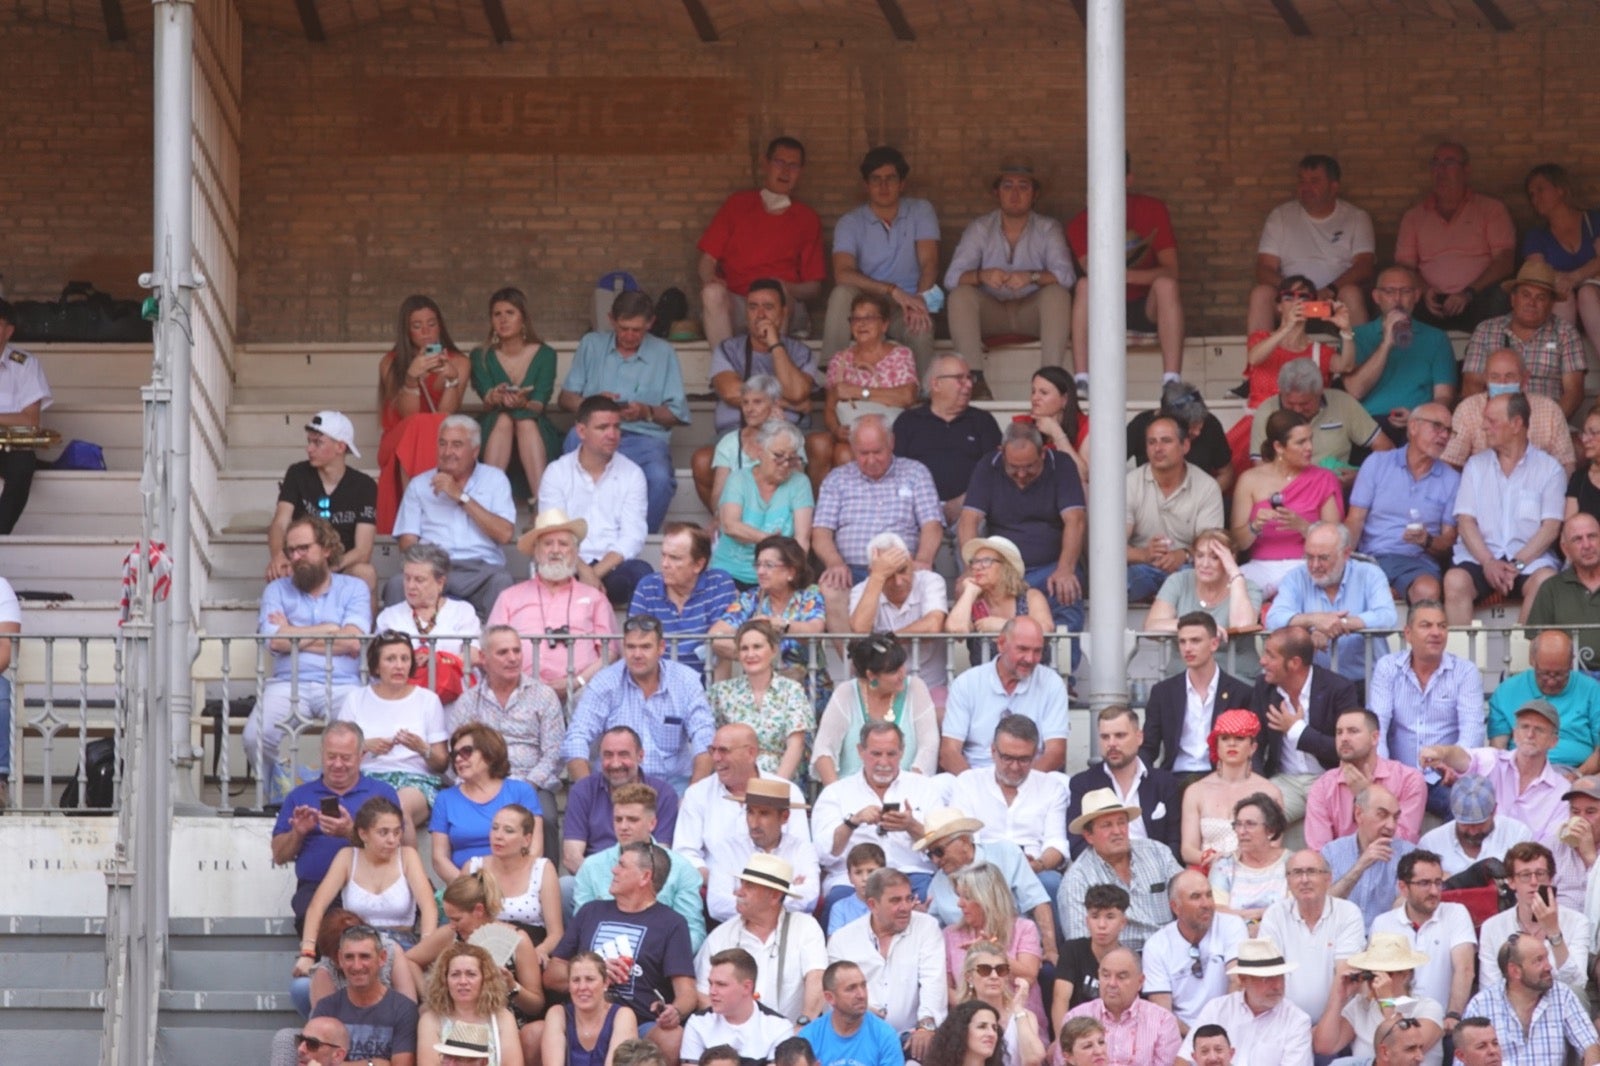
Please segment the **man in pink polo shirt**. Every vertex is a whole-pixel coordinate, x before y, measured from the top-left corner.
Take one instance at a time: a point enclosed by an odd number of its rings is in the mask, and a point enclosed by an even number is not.
[[[1467,148],[1454,142],[1439,143],[1429,161],[1433,192],[1407,211],[1400,223],[1394,259],[1419,271],[1423,280],[1423,295],[1413,311],[1414,316],[1439,328],[1469,331],[1486,318],[1505,313],[1510,304],[1498,284],[1513,273],[1516,231],[1508,211],[1501,201],[1473,191],[1469,185],[1470,161]]]
[[[1373,784],[1381,785],[1394,795],[1399,805],[1397,835],[1414,843],[1419,838],[1427,795],[1426,783],[1419,770],[1379,755],[1380,725],[1377,715],[1368,709],[1353,708],[1343,711],[1336,720],[1335,740],[1340,766],[1327,771],[1312,784],[1307,796],[1304,835],[1307,848],[1319,849],[1332,840],[1355,833],[1355,796]]]

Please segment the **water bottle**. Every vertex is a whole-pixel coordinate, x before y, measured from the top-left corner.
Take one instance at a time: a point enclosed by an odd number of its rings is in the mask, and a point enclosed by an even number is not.
[[[1410,316],[1406,315],[1395,323],[1392,333],[1392,346],[1396,348],[1407,348],[1411,345],[1413,338],[1413,328]]]
[[[1407,533],[1413,534],[1423,532],[1425,528],[1420,511],[1416,508],[1411,508],[1408,512],[1408,522],[1405,528]]]

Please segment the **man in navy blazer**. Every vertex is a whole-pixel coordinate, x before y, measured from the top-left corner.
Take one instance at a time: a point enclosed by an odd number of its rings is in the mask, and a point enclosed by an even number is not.
[[[1303,820],[1307,790],[1320,774],[1339,765],[1334,735],[1338,716],[1345,710],[1361,706],[1353,682],[1329,670],[1312,664],[1315,648],[1310,630],[1291,624],[1268,635],[1261,656],[1262,673],[1251,694],[1249,708],[1262,723],[1262,742],[1258,747],[1256,768],[1276,784],[1284,796],[1284,812],[1291,824]]]
[[[1081,813],[1085,796],[1096,790],[1111,789],[1125,805],[1139,807],[1140,818],[1129,825],[1130,837],[1143,836],[1167,846],[1176,859],[1179,854],[1181,831],[1181,810],[1176,777],[1168,771],[1147,766],[1139,755],[1142,733],[1137,712],[1126,706],[1112,705],[1099,711],[1097,725],[1102,762],[1072,776],[1067,816],[1069,825]],[[1068,840],[1072,856],[1076,857],[1086,845],[1084,837],[1069,832]]]
[[[1222,671],[1215,658],[1221,644],[1221,633],[1215,619],[1205,611],[1194,611],[1179,618],[1177,629],[1177,649],[1186,670],[1154,685],[1148,698],[1139,755],[1145,764],[1176,774],[1181,790],[1196,775],[1210,773],[1213,767],[1206,740],[1217,717],[1225,710],[1248,707],[1251,685]],[[1190,721],[1191,691],[1196,705],[1197,715]]]

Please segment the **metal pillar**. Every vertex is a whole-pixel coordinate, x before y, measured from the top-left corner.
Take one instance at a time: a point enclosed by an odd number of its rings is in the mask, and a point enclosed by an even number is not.
[[[1126,216],[1124,148],[1124,0],[1089,0],[1086,15],[1088,248],[1094,275],[1089,294],[1089,313],[1091,404],[1102,414],[1092,420],[1090,431],[1092,505],[1088,510],[1089,580],[1088,627],[1091,648],[1087,697],[1092,711],[1127,700],[1127,671],[1123,645],[1126,622],[1125,439],[1126,369],[1125,252]]]
[[[154,146],[153,271],[139,279],[159,299],[151,383],[142,390],[145,411],[142,550],[164,543],[172,566],[169,596],[153,603],[147,566],[141,565],[127,636],[127,656],[122,688],[128,717],[117,853],[108,873],[107,999],[101,1062],[118,1066],[145,1066],[162,1058],[157,1049],[159,998],[165,979],[174,767],[193,757],[187,749],[174,749],[175,740],[187,745],[192,652],[191,563],[190,392],[192,354],[191,293],[198,284],[192,269],[193,0],[154,0]]]

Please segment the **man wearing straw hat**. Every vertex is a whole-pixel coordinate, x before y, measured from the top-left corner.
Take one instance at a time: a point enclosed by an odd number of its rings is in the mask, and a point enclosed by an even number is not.
[[[1265,938],[1241,941],[1235,961],[1226,968],[1228,973],[1237,979],[1240,991],[1211,1000],[1202,1007],[1194,1023],[1195,1028],[1211,1023],[1224,1026],[1236,1051],[1235,1066],[1312,1066],[1311,1019],[1301,1008],[1286,1000],[1284,975],[1294,971],[1298,964],[1287,961],[1277,943]],[[1192,1032],[1186,1039],[1176,1061],[1188,1066],[1194,1061]]]
[[[984,824],[953,807],[941,807],[927,814],[924,835],[913,845],[916,850],[926,853],[936,868],[927,891],[928,911],[946,927],[959,924],[962,914],[951,877],[959,872],[985,862],[997,869],[1011,888],[1017,914],[1032,916],[1038,925],[1045,958],[1053,964],[1057,959],[1055,921],[1049,897],[1018,846],[1008,841],[994,840],[980,844],[975,840]]]
[[[708,980],[712,959],[722,952],[736,947],[749,953],[758,967],[756,990],[760,1001],[801,1025],[820,1015],[824,1004],[823,972],[829,963],[824,933],[809,911],[791,912],[790,907],[798,901],[793,868],[781,856],[758,852],[751,854],[739,875],[734,893],[737,913],[710,932],[696,957],[696,983],[702,1009],[710,1005]]]
[[[812,842],[789,831],[792,809],[796,808],[791,783],[780,779],[753,777],[746,783],[742,804],[746,831],[706,838],[706,900],[708,913],[715,921],[727,921],[735,916],[739,881],[748,879],[745,874],[734,872],[747,867],[747,860],[760,856],[782,859],[791,872],[786,909],[799,913],[815,912],[820,886],[819,862]],[[740,797],[724,796],[727,802],[741,803]]]
[[[1088,845],[1064,877],[1058,900],[1066,940],[1088,936],[1087,915],[1082,903],[1087,889],[1098,884],[1117,884],[1129,893],[1128,923],[1120,939],[1122,944],[1137,952],[1168,919],[1167,884],[1181,870],[1168,846],[1157,840],[1130,837],[1129,826],[1142,812],[1137,805],[1124,804],[1110,788],[1092,790],[1083,797],[1082,812],[1069,825],[1069,832],[1082,835]]]
[[[1482,321],[1474,330],[1465,351],[1463,367],[1463,396],[1486,391],[1485,371],[1489,354],[1508,347],[1518,352],[1527,368],[1529,393],[1557,399],[1567,419],[1573,417],[1583,400],[1587,362],[1582,339],[1575,328],[1553,312],[1554,303],[1567,299],[1557,288],[1555,270],[1542,261],[1525,262],[1515,277],[1502,283],[1502,289],[1510,294],[1512,312]]]

